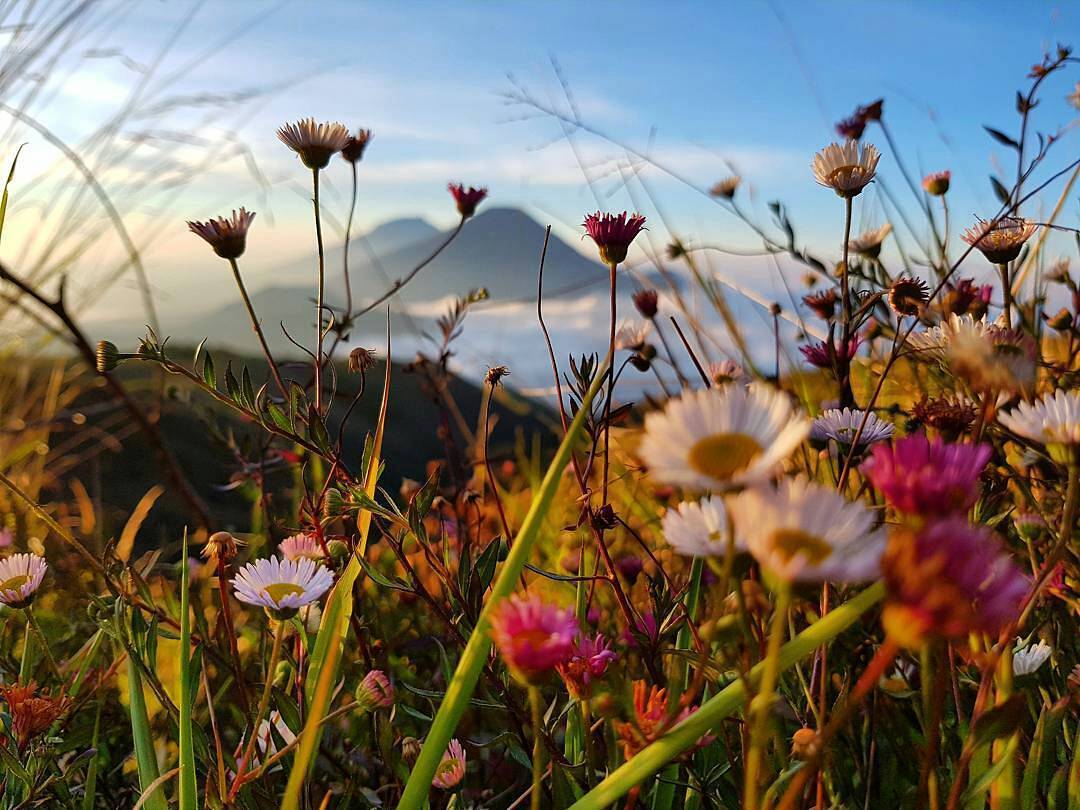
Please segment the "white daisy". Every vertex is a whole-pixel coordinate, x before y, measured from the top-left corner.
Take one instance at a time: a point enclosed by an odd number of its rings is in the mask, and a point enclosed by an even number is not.
[[[1058,389],[1051,394],[1047,394],[1035,403],[1021,402],[1014,410],[999,415],[998,419],[1001,424],[1013,432],[1031,440],[1046,445],[1052,456],[1065,460],[1065,448],[1080,448],[1080,392]]]
[[[622,324],[616,334],[615,343],[615,348],[619,350],[640,351],[647,342],[651,324],[647,321],[640,322],[629,322]]]
[[[747,388],[732,383],[722,387],[690,392],[670,401],[663,411],[650,412],[645,419],[645,433],[640,446],[640,455],[657,482],[704,490],[765,478],[806,438],[810,423],[793,407],[785,394],[763,384],[754,383]]]
[[[873,145],[867,144],[861,148],[856,140],[847,140],[842,146],[836,143],[832,143],[816,154],[812,163],[813,172],[818,183],[831,188],[840,196],[849,198],[858,195],[873,178],[880,158],[880,153]]]
[[[288,560],[309,559],[319,562],[324,558],[322,548],[314,534],[306,533],[301,533],[289,537],[281,541],[278,551]]]
[[[298,609],[319,599],[333,585],[333,577],[330,570],[310,559],[291,560],[272,557],[257,560],[244,566],[232,580],[236,598],[246,603],[266,608],[277,618],[291,618]]]
[[[321,123],[309,118],[293,123],[288,123],[279,128],[277,132],[279,139],[297,154],[306,167],[316,170],[324,168],[328,165],[330,158],[349,144],[351,132],[342,124],[337,122]]]
[[[722,498],[718,496],[709,496],[701,500],[680,503],[676,508],[667,510],[662,519],[662,528],[666,542],[680,554],[702,557],[725,557],[728,551],[727,523],[726,514]],[[745,546],[736,535],[734,547],[737,552],[746,550]]]
[[[875,258],[879,256],[883,242],[892,230],[892,226],[889,222],[879,228],[865,232],[850,240],[848,244],[851,251],[870,258]]]
[[[990,330],[997,327],[986,321],[985,317],[977,319],[970,315],[962,315],[950,314],[949,318],[937,325],[923,331],[910,334],[905,342],[913,351],[926,358],[937,360],[943,360],[950,344],[959,336],[985,337]]]
[[[893,425],[871,413],[867,416],[865,411],[855,409],[846,408],[842,410],[832,409],[825,412],[813,421],[810,431],[811,440],[824,442],[830,439],[842,445],[849,446],[866,416],[866,423],[859,437],[859,446],[864,447],[891,437],[894,431]]]
[[[1025,243],[1034,233],[1038,226],[1035,222],[1022,218],[1007,216],[991,221],[978,219],[975,225],[965,230],[961,236],[962,241],[979,249],[988,261],[995,264],[1004,264],[1016,258]]]
[[[39,588],[48,569],[48,565],[42,557],[32,553],[20,553],[0,560],[0,603],[15,608],[24,608],[31,602],[35,593]]]
[[[874,527],[875,515],[860,504],[850,502],[833,490],[800,478],[782,480],[778,488],[762,487],[745,490],[731,502],[731,512],[738,534],[743,537],[749,551],[766,570],[785,582],[806,581],[858,582],[876,578],[885,544],[885,533]]]
[[[1014,676],[1020,676],[1034,673],[1047,661],[1052,652],[1052,648],[1041,639],[1034,645],[1022,646],[1022,640],[1017,637],[1017,644],[1013,654],[1012,664]]]

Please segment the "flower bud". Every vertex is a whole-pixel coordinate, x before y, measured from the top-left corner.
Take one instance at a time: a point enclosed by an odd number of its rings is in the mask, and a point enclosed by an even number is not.
[[[370,670],[357,687],[355,694],[359,709],[365,712],[371,712],[378,708],[388,708],[393,706],[395,695],[393,687],[384,673],[379,670]]]
[[[113,370],[119,365],[120,359],[120,354],[116,345],[109,341],[105,340],[98,341],[96,349],[96,368],[99,373],[105,373]]]

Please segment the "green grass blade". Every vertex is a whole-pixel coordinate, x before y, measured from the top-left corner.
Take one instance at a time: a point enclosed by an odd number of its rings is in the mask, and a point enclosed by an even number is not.
[[[494,607],[512,592],[541,528],[570,458],[570,454],[592,403],[604,380],[606,363],[598,372],[553,459],[496,579],[489,597],[472,632],[410,776],[398,807],[402,810],[420,810],[427,798],[433,777],[449,742],[467,706],[490,649],[489,618]]]
[[[741,707],[747,696],[742,681],[736,680],[708,701],[664,736],[644,749],[617,769],[573,806],[571,810],[599,810],[610,805],[637,785],[642,783],[677,756],[694,745],[696,741]],[[884,584],[879,582],[869,587],[812,625],[782,647],[780,665],[785,670],[840,634],[884,597]],[[760,679],[764,664],[760,663],[748,673],[751,680]]]
[[[138,667],[129,655],[127,661],[127,671],[129,690],[129,705],[134,745],[141,791],[145,792],[159,779],[159,774],[140,673]],[[143,804],[149,810],[168,810],[168,805],[163,792],[159,787]]]
[[[2,196],[0,196],[0,236],[2,236],[9,199],[9,189],[14,177],[15,170],[18,159],[22,149],[26,145],[25,143],[20,145],[14,157],[5,183],[3,189]]]
[[[192,723],[193,705],[196,693],[191,663],[191,642],[189,604],[188,534],[186,528],[183,537],[181,561],[180,636],[179,741],[179,781],[178,798],[180,810],[198,810],[198,797]]]

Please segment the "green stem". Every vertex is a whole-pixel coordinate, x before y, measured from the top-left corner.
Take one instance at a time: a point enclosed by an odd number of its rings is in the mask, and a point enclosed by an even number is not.
[[[543,763],[544,751],[542,723],[543,722],[542,696],[539,687],[529,685],[528,691],[531,712],[533,740],[532,763],[532,784],[530,805],[532,810],[541,810],[542,804]]]
[[[580,707],[583,737],[584,755],[584,764],[586,780],[586,785],[590,789],[594,786],[593,757],[592,722],[591,712],[588,699],[582,699],[580,702]]]
[[[322,413],[322,376],[324,332],[323,327],[324,290],[325,282],[325,263],[323,239],[321,225],[319,169],[313,169],[313,202],[318,255],[316,318],[315,324],[317,332],[314,371],[315,405],[317,412]]]
[[[704,735],[738,710],[747,697],[743,680],[736,679],[667,733],[621,766],[572,806],[572,810],[602,810],[662,768],[670,761],[694,745]],[[853,624],[885,596],[884,584],[879,582],[869,587],[812,625],[782,647],[778,656],[780,672],[787,669],[822,645],[830,641]],[[761,679],[764,669],[763,661],[749,672],[749,680]]]
[[[63,682],[63,677],[58,665],[52,654],[45,636],[40,627],[29,605],[24,610],[27,619],[28,633],[32,631],[52,672],[59,681]],[[25,657],[25,647],[24,645],[24,659]]]
[[[790,586],[784,582],[777,591],[766,655],[764,660],[760,688],[750,704],[749,715],[752,723],[750,748],[746,758],[744,774],[744,809],[757,810],[759,803],[759,785],[765,746],[769,736],[770,719],[775,689],[779,675],[781,646],[783,641],[790,597]]]
[[[237,776],[230,794],[230,798],[235,798],[235,792],[242,784],[241,779],[251,760],[259,734],[259,728],[270,701],[275,673],[280,656],[286,621],[278,621],[275,629],[270,660],[266,670],[263,693],[257,708],[250,737],[242,758],[238,764]]]
[[[250,321],[258,339],[271,374],[284,398],[288,400],[289,394],[270,349],[258,318],[239,270],[238,265],[235,259],[228,259],[229,263]]]

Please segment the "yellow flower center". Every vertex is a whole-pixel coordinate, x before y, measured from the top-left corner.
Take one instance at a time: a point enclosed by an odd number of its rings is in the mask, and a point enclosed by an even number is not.
[[[771,544],[776,551],[788,561],[801,553],[813,565],[819,564],[832,554],[833,549],[831,545],[821,538],[798,529],[782,528],[774,531],[771,536]]]
[[[719,480],[726,480],[743,470],[762,452],[763,448],[754,438],[740,433],[724,433],[710,436],[700,440],[690,448],[688,459],[690,466],[698,472]]]
[[[281,600],[288,596],[297,595],[304,593],[304,589],[296,584],[290,583],[275,583],[265,587],[262,591],[276,603],[280,603]]]
[[[0,582],[0,592],[11,590],[17,590],[27,583],[29,580],[29,576],[24,574],[19,574]]]

